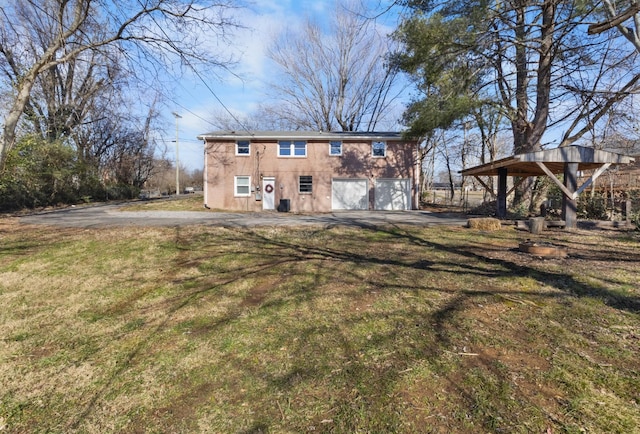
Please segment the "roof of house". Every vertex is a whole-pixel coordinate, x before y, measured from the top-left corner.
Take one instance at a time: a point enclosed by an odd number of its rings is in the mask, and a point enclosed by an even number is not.
[[[277,140],[396,140],[400,141],[404,140],[402,133],[398,132],[344,132],[340,131],[334,132],[310,131],[239,131],[224,130],[206,133],[196,136],[200,140],[266,140],[270,141]]]
[[[516,155],[461,171],[462,176],[498,176],[498,169],[506,168],[509,176],[519,176],[524,177],[545,175],[545,171],[539,164],[543,164],[550,171],[555,174],[563,173],[565,163],[577,163],[580,170],[596,169],[605,164],[628,164],[634,162],[634,158],[616,153],[579,146],[564,147]]]

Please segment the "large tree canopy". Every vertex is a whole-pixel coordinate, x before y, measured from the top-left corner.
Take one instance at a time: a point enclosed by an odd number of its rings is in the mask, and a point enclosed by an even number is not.
[[[419,83],[422,94],[409,108],[411,125],[422,133],[430,128],[445,127],[454,119],[463,117],[479,102],[490,102],[500,109],[511,125],[515,153],[534,151],[553,140],[561,146],[573,143],[588,133],[625,97],[640,90],[640,68],[632,45],[621,43],[620,33],[587,34],[588,23],[616,14],[597,4],[581,1],[539,0],[509,0],[497,2],[478,0],[451,2],[428,0],[411,0],[404,3],[411,11],[396,34],[406,49],[397,57],[399,65]],[[428,101],[434,97],[445,102],[436,104]],[[443,108],[444,114],[434,115],[438,108]]]
[[[467,115],[480,102],[475,91],[481,83],[478,73],[482,71],[482,64],[465,50],[473,46],[475,37],[472,33],[467,33],[464,29],[468,24],[468,19],[446,20],[439,14],[435,14],[428,19],[417,18],[405,20],[395,34],[396,38],[401,42],[403,50],[392,55],[392,62],[411,76],[420,95],[409,104],[404,116],[404,121],[409,127],[409,134],[418,137],[428,135],[436,129],[447,129],[457,120]]]

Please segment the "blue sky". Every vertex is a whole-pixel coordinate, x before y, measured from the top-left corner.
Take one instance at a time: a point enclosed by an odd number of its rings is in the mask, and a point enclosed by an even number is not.
[[[220,77],[206,77],[206,87],[198,77],[191,75],[186,75],[177,82],[175,90],[168,105],[162,112],[162,118],[166,125],[163,131],[157,132],[161,146],[166,146],[166,158],[175,161],[175,119],[171,112],[176,112],[182,117],[178,119],[179,139],[179,157],[181,165],[190,170],[203,168],[203,143],[196,139],[197,135],[217,129],[210,122],[215,115],[228,109],[235,114],[241,116],[252,112],[264,97],[270,71],[270,66],[265,54],[272,37],[287,26],[295,26],[304,22],[307,17],[317,18],[330,14],[335,5],[333,0],[256,0],[245,8],[236,12],[235,17],[246,29],[234,31],[233,46],[226,49],[240,61],[233,70],[234,74],[224,74]],[[379,0],[363,0],[371,10],[381,11],[391,1]],[[379,19],[379,24],[389,28],[389,32],[394,28],[396,17],[389,14]]]

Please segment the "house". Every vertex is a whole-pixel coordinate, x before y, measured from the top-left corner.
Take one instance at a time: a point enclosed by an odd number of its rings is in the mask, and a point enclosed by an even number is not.
[[[205,142],[204,195],[205,206],[215,209],[242,211],[261,211],[274,210],[298,212],[327,212],[335,210],[401,210],[418,209],[419,163],[417,142],[404,140],[400,133],[350,132],[255,132],[217,131],[197,136]]]

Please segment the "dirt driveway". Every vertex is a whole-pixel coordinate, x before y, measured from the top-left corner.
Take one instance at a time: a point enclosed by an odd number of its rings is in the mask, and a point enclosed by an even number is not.
[[[465,225],[467,221],[465,217],[457,214],[437,213],[426,211],[351,211],[316,214],[300,214],[271,212],[255,213],[238,213],[203,211],[127,211],[125,205],[109,204],[102,204],[85,207],[76,207],[59,210],[41,212],[19,217],[18,221],[23,224],[38,224],[65,227],[89,228],[94,227],[149,226],[162,226],[173,227],[191,225],[201,225],[227,227],[292,226],[318,225],[327,227],[341,225],[348,226],[371,227],[390,225],[413,225],[422,226],[447,225]]]

